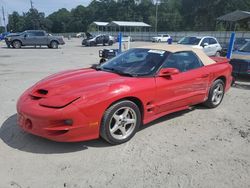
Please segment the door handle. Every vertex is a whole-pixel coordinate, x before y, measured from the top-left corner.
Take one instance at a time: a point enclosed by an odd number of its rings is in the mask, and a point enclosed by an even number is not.
[[[199,77],[201,78],[206,78],[210,75],[208,74],[204,74]]]

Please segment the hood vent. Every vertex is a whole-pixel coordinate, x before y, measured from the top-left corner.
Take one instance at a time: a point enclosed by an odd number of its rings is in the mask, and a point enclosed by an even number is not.
[[[48,94],[48,90],[43,89],[39,89],[38,91],[37,89],[37,93],[43,95],[47,95]]]

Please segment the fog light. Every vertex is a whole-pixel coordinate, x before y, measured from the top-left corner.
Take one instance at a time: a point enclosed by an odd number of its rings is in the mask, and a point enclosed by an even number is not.
[[[73,124],[73,120],[71,119],[66,119],[68,120],[64,120],[64,124],[67,125],[72,125]]]

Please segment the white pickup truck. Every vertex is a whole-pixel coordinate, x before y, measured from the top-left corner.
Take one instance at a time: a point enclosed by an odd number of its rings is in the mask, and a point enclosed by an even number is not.
[[[159,34],[155,37],[152,37],[152,42],[167,42],[171,37],[167,34]]]

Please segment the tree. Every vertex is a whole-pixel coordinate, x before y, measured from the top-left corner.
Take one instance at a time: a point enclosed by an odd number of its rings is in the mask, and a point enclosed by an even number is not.
[[[8,21],[9,19],[8,25],[8,27],[7,25],[9,31],[18,32],[20,32],[24,30],[24,16],[21,16],[17,13],[19,12],[14,11],[10,16],[9,14]]]

